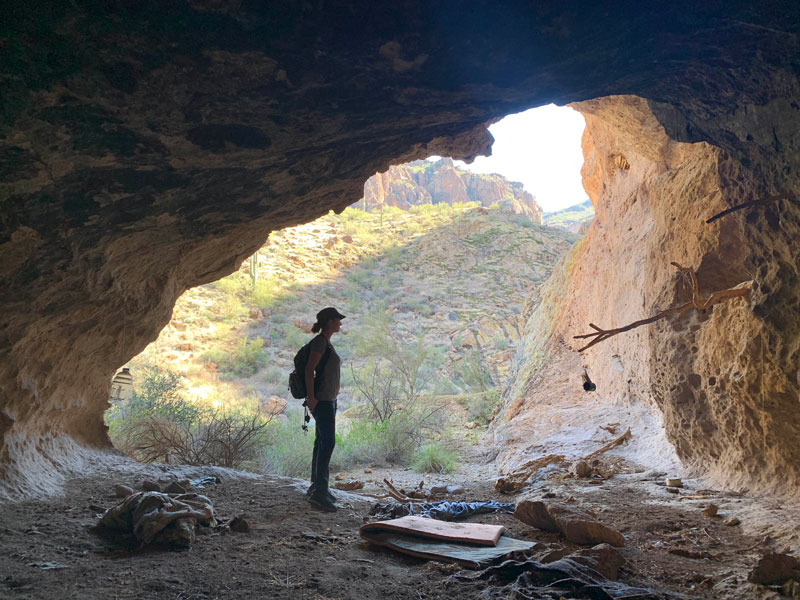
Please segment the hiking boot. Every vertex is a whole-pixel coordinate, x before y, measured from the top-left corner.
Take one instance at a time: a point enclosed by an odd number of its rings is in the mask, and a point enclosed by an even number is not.
[[[317,508],[326,512],[334,512],[338,510],[338,508],[334,502],[330,498],[326,497],[320,497],[313,495],[308,498],[308,502],[313,506]]]
[[[306,490],[305,494],[307,498],[312,496],[313,494],[314,496],[315,488],[313,484]],[[327,498],[332,502],[336,502],[336,498],[329,490],[327,493]]]

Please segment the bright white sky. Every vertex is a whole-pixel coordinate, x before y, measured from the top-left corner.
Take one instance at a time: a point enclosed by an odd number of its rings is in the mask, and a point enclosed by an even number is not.
[[[490,157],[479,157],[470,165],[456,160],[458,166],[479,173],[498,173],[510,180],[522,182],[526,191],[534,195],[544,211],[551,212],[585,201],[588,197],[582,187],[580,172],[583,161],[580,143],[585,124],[583,115],[567,107],[558,107],[551,104],[506,117],[489,128],[495,140]]]

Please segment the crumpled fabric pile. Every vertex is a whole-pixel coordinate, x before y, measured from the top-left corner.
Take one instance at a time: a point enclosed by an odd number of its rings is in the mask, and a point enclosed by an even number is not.
[[[163,545],[178,549],[187,548],[195,541],[198,529],[216,527],[217,521],[213,505],[207,496],[191,493],[174,496],[157,492],[139,492],[130,495],[118,504],[105,512],[100,519],[98,527],[105,532],[115,532],[134,537],[142,545],[152,544]]]

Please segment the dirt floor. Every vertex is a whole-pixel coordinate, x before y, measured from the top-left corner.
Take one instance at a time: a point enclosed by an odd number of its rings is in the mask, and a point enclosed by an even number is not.
[[[254,477],[223,470],[123,463],[115,473],[69,480],[61,498],[0,504],[0,598],[50,599],[173,598],[182,600],[244,597],[334,599],[396,598],[405,599],[527,597],[513,594],[499,582],[465,582],[455,574],[462,568],[410,557],[369,546],[358,537],[358,527],[367,521],[372,500],[337,491],[341,509],[335,513],[318,512],[304,500],[305,482],[270,476]],[[487,475],[491,464],[476,464],[459,472],[465,493],[451,499],[514,501],[523,498],[570,502],[572,506],[593,510],[601,522],[624,533],[622,582],[652,590],[648,598],[779,598],[767,588],[746,583],[747,574],[767,549],[781,550],[781,541],[771,537],[745,535],[742,527],[723,524],[728,517],[767,510],[755,499],[719,491],[692,489],[691,483],[673,495],[663,485],[664,474],[619,465],[622,472],[605,481],[565,477],[562,468],[540,470],[536,480],[518,496],[498,495]],[[250,532],[200,535],[188,551],[124,549],[92,533],[99,509],[117,503],[112,487],[121,482],[137,488],[145,477],[166,482],[204,474],[218,475],[222,481],[204,489],[222,520],[242,514],[250,525]],[[505,513],[475,516],[468,521],[505,525],[511,537],[542,542],[537,553],[577,549],[556,534],[535,530]],[[422,477],[414,472],[375,468],[369,473],[357,472],[346,475],[379,481],[387,475],[400,487],[412,488]],[[706,518],[700,508],[711,500],[720,507],[720,517]],[[528,590],[528,598],[554,598],[544,590]],[[781,506],[774,505],[774,519],[781,521]],[[708,496],[698,500],[680,500],[680,496]],[[381,492],[380,485],[370,483],[371,492]],[[467,472],[476,474],[475,480],[464,481]],[[440,478],[427,478],[426,487]]]

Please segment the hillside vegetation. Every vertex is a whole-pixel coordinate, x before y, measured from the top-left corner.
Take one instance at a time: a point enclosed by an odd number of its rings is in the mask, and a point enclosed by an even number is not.
[[[169,460],[176,450],[164,449],[178,437],[185,446],[201,445],[211,430],[225,432],[228,446],[236,446],[238,437],[246,438],[234,466],[304,474],[314,436],[300,434],[301,402],[290,397],[286,388],[294,354],[307,340],[317,310],[333,305],[346,315],[341,333],[332,340],[343,360],[340,439],[334,459],[339,467],[366,462],[408,463],[416,458],[418,468],[447,469],[454,457],[446,452],[455,440],[477,435],[492,416],[522,329],[521,307],[549,275],[554,264],[576,238],[566,232],[537,225],[525,217],[466,203],[412,206],[408,211],[386,206],[381,213],[349,208],[340,215],[330,214],[311,223],[272,233],[266,245],[235,273],[219,281],[187,291],[176,304],[172,319],[156,341],[130,363],[137,390],[132,401],[117,403],[107,416],[115,443],[133,455],[150,460]],[[150,431],[158,421],[158,435],[144,443],[142,431],[131,426],[144,418]],[[207,462],[190,448],[178,453],[181,462]]]
[[[558,211],[544,213],[543,222],[547,226],[565,229],[573,233],[577,234],[581,233],[594,217],[594,208],[590,200],[587,200],[582,203],[571,206]]]

